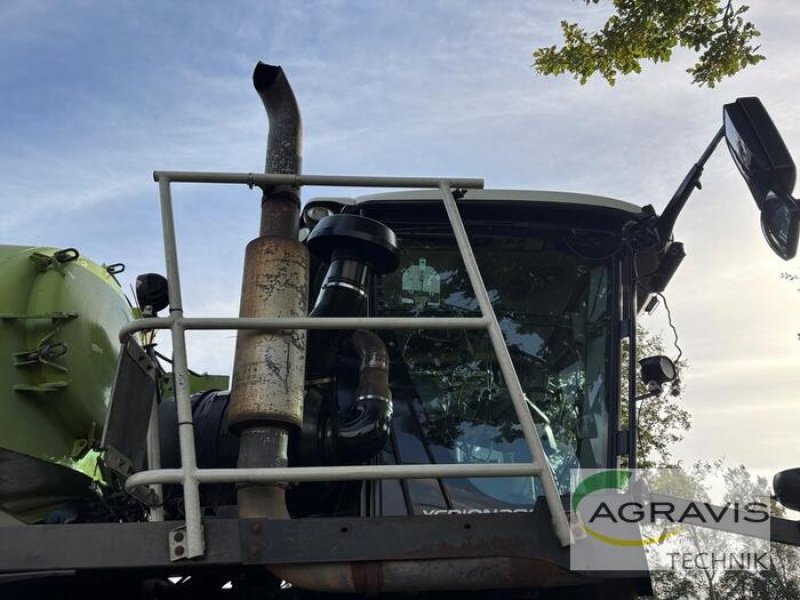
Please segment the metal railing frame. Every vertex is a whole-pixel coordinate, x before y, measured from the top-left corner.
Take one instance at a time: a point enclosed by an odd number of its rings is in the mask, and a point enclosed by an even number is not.
[[[124,485],[128,490],[144,485],[152,486],[160,498],[162,484],[182,484],[185,508],[185,558],[203,556],[204,550],[199,485],[215,483],[250,483],[472,477],[539,476],[556,535],[563,546],[571,544],[570,526],[548,459],[539,437],[522,388],[473,253],[452,189],[482,189],[483,179],[288,175],[238,173],[155,171],[154,177],[159,189],[170,312],[168,317],[138,319],[124,326],[119,336],[123,342],[138,331],[168,328],[171,332],[181,469],[158,469],[159,442],[151,432],[148,438],[149,469],[130,476]],[[185,334],[186,330],[230,330],[355,329],[484,329],[488,332],[509,393],[533,459],[532,463],[342,466],[263,468],[199,469],[197,465],[190,393]],[[183,312],[171,189],[171,183],[244,184],[250,186],[302,185],[368,187],[438,188],[471,284],[480,308],[481,318],[442,317],[410,318],[398,317],[330,318],[186,318]],[[157,414],[154,410],[150,427],[158,430]],[[156,510],[151,518],[158,521],[164,515]]]

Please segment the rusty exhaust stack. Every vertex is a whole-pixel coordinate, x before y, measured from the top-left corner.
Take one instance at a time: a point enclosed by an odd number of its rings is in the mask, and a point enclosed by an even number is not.
[[[286,333],[238,332],[234,363],[231,402],[228,415],[230,426],[242,436],[238,462],[240,467],[286,467],[289,431],[302,423],[306,335],[305,331],[297,330]],[[260,236],[249,243],[246,248],[240,309],[240,317],[304,317],[307,311],[309,258],[305,246],[298,241],[300,195],[298,186],[279,186],[264,189],[261,205]],[[301,170],[302,125],[295,97],[282,69],[258,62],[253,74],[253,83],[266,109],[269,125],[265,172],[275,174],[299,174]],[[271,516],[266,507],[284,503],[284,489],[276,485],[242,486],[238,492],[240,516]],[[288,518],[281,513],[275,518]]]

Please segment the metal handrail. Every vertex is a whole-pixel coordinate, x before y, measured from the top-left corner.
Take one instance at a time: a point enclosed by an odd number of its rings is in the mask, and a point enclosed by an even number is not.
[[[564,546],[571,543],[570,528],[548,459],[540,440],[523,391],[478,267],[451,188],[478,189],[483,187],[482,179],[333,176],[198,172],[154,171],[159,187],[170,312],[167,318],[146,318],[133,321],[122,328],[120,338],[123,342],[138,330],[169,329],[172,337],[174,377],[181,469],[151,469],[129,476],[124,487],[129,490],[142,485],[152,485],[160,495],[160,485],[180,483],[183,488],[185,512],[185,558],[202,556],[204,552],[199,485],[213,483],[298,481],[314,481],[464,477],[539,476],[556,535]],[[199,469],[196,460],[185,336],[186,330],[229,330],[350,329],[355,328],[388,329],[487,329],[533,461],[529,463],[499,464],[463,464],[299,467],[242,469]],[[481,312],[478,318],[441,317],[419,318],[380,317],[348,318],[186,318],[183,312],[170,183],[208,183],[241,184],[250,186],[297,185],[376,187],[438,188]],[[150,456],[159,455],[158,445],[151,431],[149,437]],[[157,429],[158,421],[155,413],[151,422]]]
[[[146,318],[134,320],[122,327],[119,338],[123,343],[134,332],[157,329],[170,329],[176,322],[186,329],[219,330],[253,330],[268,331],[298,329],[317,330],[370,328],[379,330],[396,329],[485,329],[490,321],[483,317],[288,317],[266,318],[188,318],[180,316],[173,312],[169,317],[159,318]]]
[[[481,464],[392,465],[291,467],[279,468],[253,468],[197,469],[194,474],[197,481],[206,484],[233,483],[261,483],[395,479],[497,477],[539,475],[543,467],[536,463],[486,463]],[[182,483],[183,473],[181,469],[159,469],[140,472],[130,476],[125,485],[128,490],[141,485]]]

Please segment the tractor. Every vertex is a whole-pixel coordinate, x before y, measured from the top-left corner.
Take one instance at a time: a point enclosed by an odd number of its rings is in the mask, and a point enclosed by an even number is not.
[[[73,249],[0,246],[0,325],[7,358],[2,373],[4,419],[0,425],[0,596],[14,598],[112,592],[120,598],[343,598],[384,595],[421,598],[630,598],[652,592],[647,569],[611,572],[570,570],[570,547],[581,542],[581,526],[570,513],[570,486],[575,470],[636,466],[638,377],[656,394],[675,377],[675,365],[664,355],[636,360],[636,317],[665,289],[686,255],[673,233],[676,219],[699,182],[705,163],[723,137],[756,202],[767,244],[786,261],[796,255],[800,207],[793,197],[795,164],[759,99],[744,97],[724,106],[722,126],[662,212],[607,197],[562,192],[484,189],[483,179],[306,175],[301,172],[301,112],[282,68],[258,63],[252,79],[270,120],[265,173],[157,171],[167,273],[138,276],[135,301],[126,299],[116,278],[122,266],[97,264]],[[171,191],[184,182],[256,187],[261,195],[260,231],[245,249],[239,317],[199,318],[184,315]],[[185,333],[192,330],[230,330],[238,332],[232,380],[199,376],[188,369]],[[395,192],[300,200],[303,185],[390,188]],[[791,469],[776,477],[776,495],[789,508],[800,508],[800,471]],[[800,532],[794,522],[774,519],[773,540],[799,544]],[[172,334],[172,357],[159,355],[152,338],[159,329]]]

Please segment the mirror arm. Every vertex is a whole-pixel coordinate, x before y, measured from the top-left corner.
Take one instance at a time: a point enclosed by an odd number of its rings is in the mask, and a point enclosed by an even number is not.
[[[664,245],[669,239],[678,216],[695,188],[700,189],[701,185],[700,180],[705,164],[724,136],[724,125],[714,137],[709,145],[699,159],[690,170],[678,188],[659,218],[656,228],[661,241]]]

